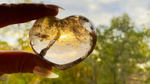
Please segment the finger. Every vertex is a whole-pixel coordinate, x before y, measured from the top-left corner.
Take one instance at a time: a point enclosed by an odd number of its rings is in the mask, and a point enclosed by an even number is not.
[[[4,74],[0,74],[0,78],[2,75]]]
[[[43,67],[35,66],[34,70],[33,71],[34,73],[43,77],[50,78],[58,78],[59,76],[47,69]]]
[[[20,72],[24,73],[28,72],[29,73],[33,73],[33,69],[36,65],[40,64],[40,66],[44,66],[44,64],[42,60],[38,58],[36,58],[36,55],[32,53],[28,52],[20,51],[0,51],[0,71],[6,73],[16,73]],[[38,63],[35,61],[34,60],[35,58],[40,62]],[[51,66],[50,67],[51,69]]]
[[[38,56],[34,54],[29,52],[19,51],[0,51],[0,73],[4,73],[2,74],[7,73],[7,74],[16,73],[20,73],[18,72],[25,73],[33,73],[34,70],[35,74],[45,77],[52,78],[56,78],[57,76],[52,73],[52,68],[50,64],[42,59]]]
[[[29,4],[25,3],[20,3],[22,4],[0,4],[0,28],[11,24],[21,23],[33,20],[38,19],[45,16],[56,16],[58,13],[58,8],[61,8],[58,6],[49,4],[47,5],[39,3],[29,3],[31,4],[27,3]]]

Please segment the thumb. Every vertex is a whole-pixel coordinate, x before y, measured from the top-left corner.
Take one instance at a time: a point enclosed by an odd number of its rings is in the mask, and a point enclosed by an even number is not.
[[[52,66],[47,62],[42,59],[38,56],[33,53],[29,52],[21,51],[0,51],[0,75],[3,74],[20,73],[18,72],[25,73],[34,73],[41,76],[49,78],[57,78],[58,76],[53,73],[52,70]]]
[[[47,69],[45,67],[35,66],[34,70],[33,68],[33,73],[34,73],[43,77],[48,78],[58,78],[59,76]]]

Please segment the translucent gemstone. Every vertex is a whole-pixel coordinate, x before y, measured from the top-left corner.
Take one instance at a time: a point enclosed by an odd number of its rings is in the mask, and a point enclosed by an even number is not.
[[[96,32],[91,22],[86,18],[82,16],[76,15],[72,16],[70,16],[66,18],[62,19],[59,19],[55,17],[44,17],[36,21],[29,33],[30,43],[32,48],[36,54],[37,54],[53,65],[55,67],[59,69],[66,69],[73,66],[77,64],[86,58],[93,50],[95,46],[97,38]]]

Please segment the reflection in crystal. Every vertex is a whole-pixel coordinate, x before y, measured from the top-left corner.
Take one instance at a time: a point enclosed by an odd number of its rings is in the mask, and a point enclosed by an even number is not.
[[[64,19],[59,19],[55,17],[45,17],[40,19],[36,21],[33,27],[30,31],[30,42],[32,47],[35,52],[46,59],[50,62],[56,64],[67,64],[71,63],[76,60],[84,58],[91,53],[94,48],[96,41],[96,36],[94,28],[93,30],[93,25],[91,24],[89,20],[82,16],[71,16]],[[94,31],[94,35],[93,33]]]
[[[67,36],[68,35],[64,35],[60,36],[60,38],[66,38]]]

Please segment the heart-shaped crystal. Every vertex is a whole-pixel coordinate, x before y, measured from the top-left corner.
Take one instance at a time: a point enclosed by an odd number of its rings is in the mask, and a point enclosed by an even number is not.
[[[43,58],[50,63],[51,63],[51,65],[59,69],[66,69],[77,64],[83,60],[88,57],[93,50],[95,46],[97,38],[96,31],[93,26],[91,22],[86,18],[82,16],[76,15],[72,16],[70,16],[66,18],[62,19],[59,19],[55,17],[44,17],[40,19],[37,20],[34,24],[29,34],[30,42],[31,46],[35,53],[42,57]]]

